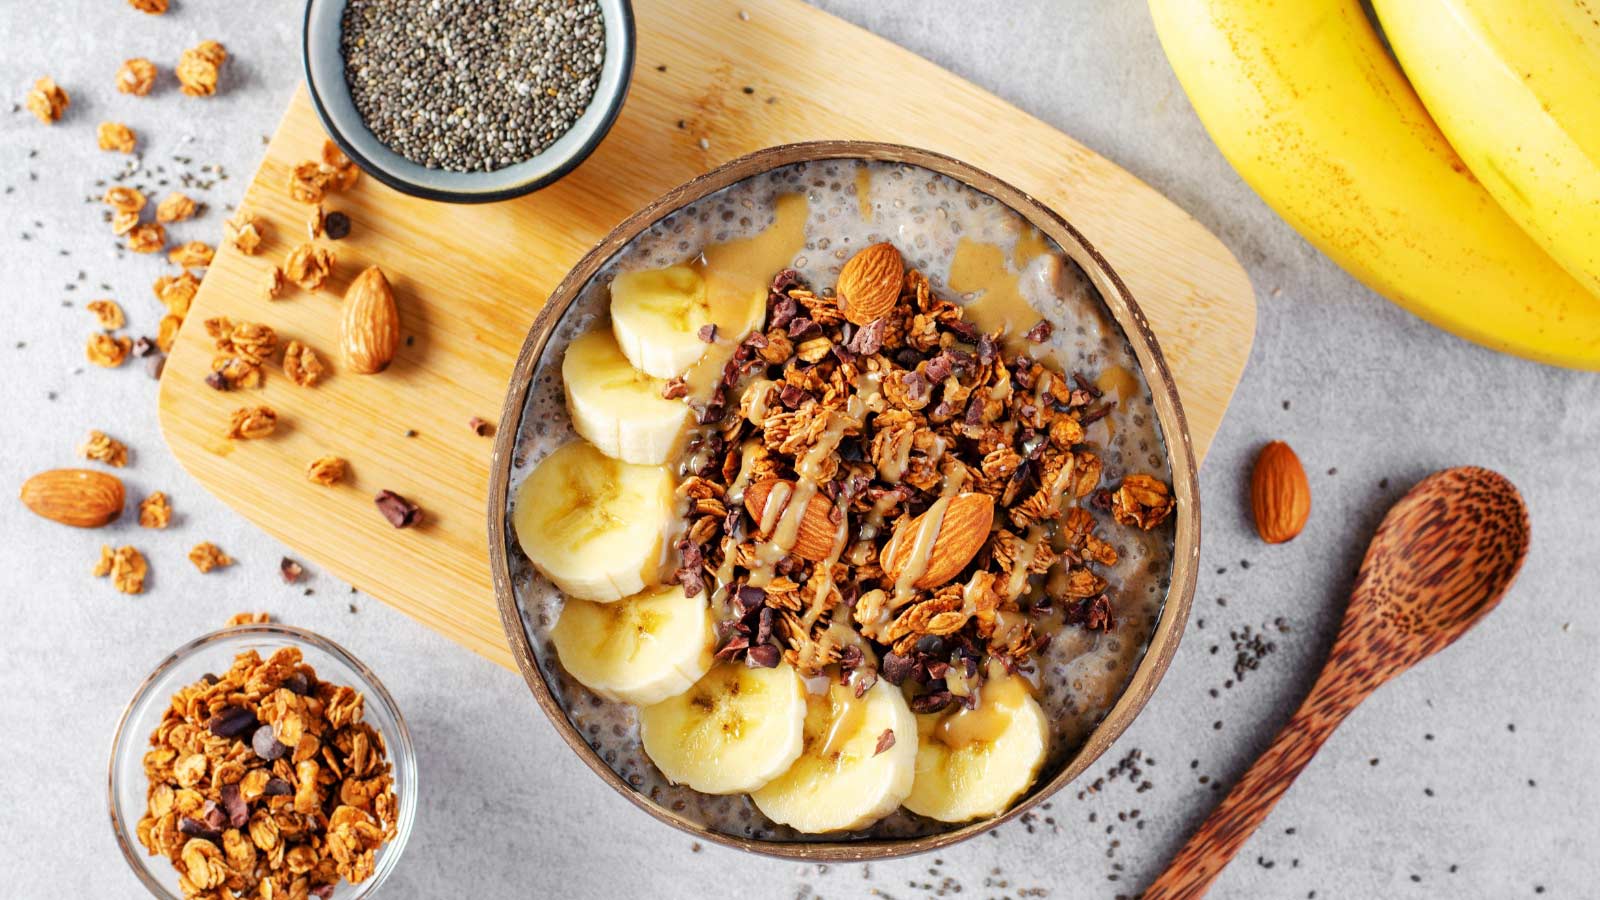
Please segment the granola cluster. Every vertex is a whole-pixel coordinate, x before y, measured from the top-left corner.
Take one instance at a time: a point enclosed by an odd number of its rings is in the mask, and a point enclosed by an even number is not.
[[[197,900],[329,897],[340,882],[361,883],[373,875],[377,851],[396,834],[398,810],[383,736],[363,721],[364,696],[356,690],[319,680],[296,648],[281,648],[264,661],[256,651],[241,653],[220,677],[209,675],[175,694],[142,762],[149,784],[146,813],[137,825],[138,838],[151,855],[165,855],[179,871],[183,896]]]
[[[816,291],[793,271],[779,272],[770,289],[766,325],[738,346],[713,395],[696,407],[703,430],[689,448],[690,459],[706,461],[679,486],[689,508],[677,579],[691,595],[712,591],[720,659],[743,658],[751,666],[772,666],[784,659],[808,676],[833,663],[852,671],[876,654],[881,676],[898,685],[910,678],[925,687],[912,706],[925,713],[962,701],[961,674],[973,685],[989,656],[1014,669],[1047,644],[1055,627],[1110,630],[1117,609],[1100,569],[1117,563],[1117,550],[1097,533],[1096,509],[1143,529],[1155,528],[1173,512],[1170,489],[1151,475],[1131,475],[1114,491],[1101,486],[1102,462],[1085,444],[1085,427],[1110,412],[1113,404],[1082,374],[1066,376],[965,320],[962,307],[935,294],[924,274],[911,270],[888,314],[854,325],[834,291]],[[935,584],[899,577],[923,515],[958,493],[964,510],[992,509],[992,516],[963,516],[938,530],[930,553],[951,574]],[[798,484],[808,472],[816,489],[791,547],[773,541],[786,510],[767,510],[773,483]],[[970,522],[967,549],[941,555],[947,534]],[[1041,321],[1024,338],[1036,344],[1048,339],[1050,325]],[[665,389],[669,397],[686,394],[676,381]]]

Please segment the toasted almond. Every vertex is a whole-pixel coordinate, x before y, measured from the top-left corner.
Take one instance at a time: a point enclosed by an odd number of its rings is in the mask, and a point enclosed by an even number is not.
[[[837,525],[830,518],[832,504],[822,495],[814,494],[809,501],[798,525],[794,542],[789,554],[814,562],[825,560],[831,555],[837,535]],[[781,482],[793,488],[794,482],[774,478],[763,481],[749,487],[746,491],[744,501],[746,509],[758,523],[762,521],[767,502],[774,488]]]
[[[1276,544],[1290,541],[1301,532],[1309,517],[1311,498],[1310,487],[1301,462],[1289,445],[1280,441],[1274,441],[1264,446],[1257,458],[1251,480],[1251,507],[1259,535],[1267,543]]]
[[[836,289],[845,318],[856,325],[865,325],[889,313],[897,303],[904,278],[904,264],[901,254],[892,244],[886,242],[871,245],[858,252],[844,265],[837,280]]]
[[[988,494],[969,492],[955,495],[945,508],[932,544],[924,561],[913,560],[917,533],[933,510],[926,511],[908,521],[902,520],[882,552],[881,563],[886,578],[893,583],[908,566],[922,565],[922,572],[911,584],[916,589],[937,588],[950,582],[964,569],[988,538],[993,521],[994,499]]]
[[[347,370],[359,374],[373,374],[383,371],[392,361],[397,351],[400,337],[399,317],[392,289],[382,271],[376,266],[369,266],[351,284],[346,292],[341,323],[341,350]]]
[[[100,527],[116,519],[122,513],[125,497],[124,484],[115,476],[95,470],[73,469],[57,469],[42,472],[28,479],[21,488],[21,501],[34,513],[60,523],[81,528]]]

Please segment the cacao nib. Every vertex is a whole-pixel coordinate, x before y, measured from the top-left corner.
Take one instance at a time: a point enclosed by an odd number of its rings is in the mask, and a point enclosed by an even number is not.
[[[769,644],[763,645],[750,647],[747,653],[747,665],[753,668],[773,668],[777,666],[782,658],[779,648]]]
[[[1025,333],[1026,340],[1036,343],[1041,343],[1049,339],[1053,331],[1053,325],[1047,320],[1042,319]]]
[[[285,679],[282,686],[296,695],[304,696],[309,695],[313,686],[308,677],[302,672],[296,671]]]
[[[242,828],[249,822],[249,810],[237,783],[224,784],[220,790],[221,805],[227,816],[227,824],[234,828]]]
[[[252,748],[258,757],[269,762],[274,761],[284,756],[291,749],[277,740],[270,725],[259,725],[252,737]]]
[[[798,302],[785,296],[771,303],[770,326],[776,328],[784,328],[798,315]]]
[[[278,777],[274,777],[269,779],[263,790],[263,796],[285,796],[294,794],[291,784],[286,780]]]
[[[180,819],[178,825],[178,831],[185,835],[213,842],[220,845],[222,838],[221,829],[209,829],[204,823],[199,820],[185,816]]]
[[[759,615],[755,643],[765,645],[771,641],[776,612],[770,607],[762,606]]]
[[[744,340],[743,345],[757,350],[766,348],[770,342],[766,334],[759,331],[753,331]]]
[[[202,809],[202,822],[207,828],[220,831],[228,821],[228,817],[221,807],[214,801],[208,799],[204,803]]]
[[[892,728],[886,728],[880,735],[876,743],[874,756],[881,754],[894,746],[896,742],[896,737]]]
[[[887,323],[884,318],[874,320],[858,329],[849,342],[849,347],[851,351],[860,355],[870,355],[878,352],[882,346],[883,338]]]
[[[1093,598],[1086,598],[1067,605],[1064,610],[1064,623],[1079,626],[1091,631],[1108,631],[1114,628],[1114,618],[1111,603],[1106,595],[1102,594]]]
[[[1074,371],[1071,377],[1073,381],[1079,388],[1087,393],[1095,399],[1098,399],[1103,396],[1103,392],[1080,371]]]
[[[842,648],[839,658],[839,664],[843,675],[847,676],[862,663],[864,657],[861,648],[852,644]]]
[[[1106,416],[1111,410],[1113,403],[1107,402],[1096,407],[1090,410],[1083,415],[1080,420],[1081,424],[1086,426]]]
[[[943,382],[954,370],[954,359],[946,352],[941,352],[928,361],[924,369],[925,376],[931,381],[935,383]]]
[[[780,391],[779,398],[784,407],[791,410],[796,409],[811,397],[806,390],[798,385],[786,383]]]
[[[387,521],[395,528],[404,528],[412,526],[421,520],[422,512],[418,506],[395,492],[386,489],[380,491],[374,498],[375,505]]]
[[[716,653],[715,657],[719,660],[730,660],[749,647],[749,642],[747,638],[741,635],[736,635],[728,640]]]
[[[942,323],[946,329],[957,335],[964,341],[971,343],[980,340],[980,333],[976,325],[963,319],[950,319]]]
[[[698,330],[697,335],[701,341],[708,343],[714,343],[716,339],[718,329],[716,323],[710,323],[703,326]]]
[[[688,395],[688,387],[686,382],[683,377],[678,376],[669,380],[663,387],[661,394],[664,399],[679,399]]]
[[[1105,488],[1099,488],[1090,494],[1090,505],[1099,510],[1109,512],[1112,506],[1111,492]]]
[[[805,340],[822,335],[821,327],[811,318],[803,316],[798,316],[789,321],[787,328],[787,335],[794,340]]]
[[[204,383],[213,389],[219,391],[227,391],[231,389],[229,382],[224,378],[220,372],[213,371],[205,376]]]
[[[997,356],[997,349],[995,340],[992,335],[984,334],[977,341],[977,355],[979,363],[986,366],[992,364]]]
[[[870,668],[864,670],[857,676],[855,690],[855,695],[858,699],[863,696],[876,685],[878,678],[877,672]]]
[[[891,684],[897,686],[902,685],[907,678],[911,677],[917,665],[913,658],[890,652],[884,655],[881,664],[881,676]]]
[[[952,700],[952,694],[948,691],[934,691],[920,695],[910,700],[910,706],[913,712],[921,714],[937,712],[941,711],[948,707]]]
[[[211,717],[207,722],[206,729],[216,736],[230,738],[237,738],[253,730],[259,724],[255,715],[247,709],[235,706],[228,706]]]
[[[791,289],[803,284],[801,277],[795,269],[787,268],[778,272],[774,277],[769,289],[769,293],[782,295]]]
[[[293,584],[298,582],[304,573],[304,569],[302,565],[288,557],[283,557],[280,561],[280,574],[286,584]]]

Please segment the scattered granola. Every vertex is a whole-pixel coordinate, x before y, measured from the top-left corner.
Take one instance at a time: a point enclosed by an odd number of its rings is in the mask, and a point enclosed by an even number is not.
[[[139,224],[139,214],[135,212],[118,211],[113,213],[111,224],[112,231],[115,236],[124,236]]]
[[[99,149],[130,154],[134,152],[136,145],[136,139],[133,131],[125,124],[107,121],[99,124],[97,131],[97,140]]]
[[[303,161],[290,170],[288,185],[288,192],[290,197],[298,202],[313,205],[319,205],[336,183],[335,173],[330,169],[315,161]],[[320,224],[320,214],[316,218]]]
[[[166,495],[162,492],[153,492],[140,503],[138,520],[141,527],[151,529],[165,529],[170,523],[172,515],[172,510]]]
[[[175,192],[169,194],[157,205],[156,216],[157,221],[168,224],[187,220],[194,216],[198,208],[196,202],[184,194]]]
[[[151,61],[145,58],[132,58],[123,62],[116,75],[116,84],[118,92],[141,96],[148,95],[154,85],[157,75],[157,69]]]
[[[239,612],[230,617],[225,624],[228,627],[257,624],[268,624],[272,621],[270,614],[266,612]]]
[[[335,178],[335,188],[340,191],[348,190],[359,180],[360,169],[338,146],[333,140],[325,138],[321,153],[322,162],[325,167],[333,171]]]
[[[163,353],[170,352],[181,327],[183,319],[180,315],[170,313],[162,318],[158,325],[158,333],[156,339],[157,346]]]
[[[271,435],[277,426],[278,418],[276,411],[270,407],[262,405],[253,407],[241,407],[231,414],[225,437],[234,440],[263,438]]]
[[[326,371],[323,363],[311,348],[297,341],[291,340],[285,348],[283,360],[283,371],[292,383],[305,387],[311,387],[319,383]]]
[[[325,212],[320,202],[313,207],[313,211],[308,218],[307,227],[308,237],[311,241],[322,236],[324,232]]]
[[[126,467],[128,460],[128,449],[123,443],[98,430],[91,430],[85,442],[79,449],[80,454],[87,459],[101,462],[114,467]]]
[[[93,364],[107,368],[115,368],[121,366],[131,350],[132,342],[130,338],[110,335],[103,332],[97,332],[89,337],[86,349],[86,357]]]
[[[257,216],[241,211],[224,223],[224,240],[246,255],[256,255],[263,240],[265,224]]]
[[[143,592],[145,579],[148,573],[148,564],[140,552],[131,546],[123,546],[114,549],[108,545],[102,545],[101,554],[92,571],[94,577],[103,577],[110,576],[114,588],[124,594],[136,595]]]
[[[52,124],[60,119],[70,104],[70,98],[50,77],[46,76],[36,80],[33,87],[25,96],[26,108],[45,124]]]
[[[188,96],[205,97],[215,93],[220,67],[227,57],[224,47],[218,42],[207,40],[194,47],[184,51],[175,70],[182,92]]]
[[[94,315],[101,328],[108,331],[124,328],[126,322],[125,316],[121,308],[115,301],[108,299],[92,301],[86,305],[86,309]]]
[[[214,569],[233,565],[235,561],[223,552],[212,542],[202,542],[193,547],[187,556],[201,574],[210,573]]]
[[[136,225],[128,230],[126,237],[128,249],[136,253],[149,254],[157,253],[164,249],[166,242],[165,228],[161,224],[153,222],[147,222]]]
[[[129,4],[135,9],[148,14],[161,14],[166,12],[168,8],[168,0],[128,0]]]
[[[141,211],[147,202],[143,193],[134,187],[118,185],[108,189],[101,199],[116,212],[137,214]]]
[[[307,243],[294,248],[284,263],[284,272],[288,279],[309,292],[315,292],[322,287],[330,275],[335,259],[332,251]]]
[[[1134,474],[1126,477],[1111,499],[1111,511],[1116,523],[1151,530],[1171,515],[1174,509],[1174,500],[1167,485],[1151,476],[1143,474]]]
[[[190,272],[186,271],[176,276],[162,275],[152,285],[153,292],[166,308],[169,314],[182,318],[186,316],[200,284],[200,279]]]
[[[308,480],[324,486],[332,486],[340,482],[347,476],[348,464],[343,458],[329,455],[314,460],[308,464],[306,472]]]
[[[272,265],[267,272],[264,284],[265,294],[270,299],[275,299],[279,297],[284,289],[286,280],[283,270],[278,265]]]
[[[169,261],[186,269],[194,268],[206,268],[211,264],[214,254],[213,248],[201,241],[191,241],[172,249],[169,253]]]
[[[138,839],[151,855],[165,855],[179,872],[186,897],[198,900],[253,898],[298,900],[329,896],[340,882],[362,883],[373,875],[378,850],[396,835],[398,808],[384,736],[363,720],[364,696],[354,689],[320,680],[297,648],[287,646],[264,660],[253,650],[240,654],[226,672],[199,680],[177,692],[152,736],[143,763],[149,783],[146,812],[137,825]]]

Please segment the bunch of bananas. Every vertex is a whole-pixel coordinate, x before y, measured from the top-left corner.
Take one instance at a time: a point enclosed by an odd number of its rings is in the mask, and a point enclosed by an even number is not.
[[[1600,6],[1593,0],[1371,0],[1394,54],[1392,58],[1360,0],[1148,0],[1160,40],[1197,113],[1224,155],[1245,180],[1299,232],[1358,279],[1404,308],[1449,332],[1498,350],[1561,366],[1600,370]]]

